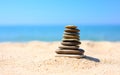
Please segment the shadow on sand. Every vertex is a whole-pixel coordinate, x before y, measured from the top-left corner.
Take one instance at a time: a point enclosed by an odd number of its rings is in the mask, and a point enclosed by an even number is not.
[[[88,60],[96,62],[100,62],[101,61],[97,58],[92,57],[88,56],[83,57]]]

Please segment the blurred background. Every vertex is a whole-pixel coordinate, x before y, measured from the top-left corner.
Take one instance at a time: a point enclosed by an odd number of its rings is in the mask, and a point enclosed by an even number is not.
[[[80,35],[81,40],[103,41],[120,41],[120,0],[1,0],[0,3],[0,42],[19,42],[38,41],[48,41],[46,42],[60,41],[62,38],[64,30],[64,27],[67,25],[76,25],[81,30]]]

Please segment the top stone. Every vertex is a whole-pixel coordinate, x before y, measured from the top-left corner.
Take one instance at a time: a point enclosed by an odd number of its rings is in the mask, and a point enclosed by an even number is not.
[[[78,27],[73,25],[72,25],[68,25],[64,28],[75,29]]]

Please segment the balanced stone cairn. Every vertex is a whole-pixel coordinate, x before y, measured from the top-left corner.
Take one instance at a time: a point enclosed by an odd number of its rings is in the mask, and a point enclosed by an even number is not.
[[[63,57],[78,58],[83,58],[84,56],[84,50],[79,48],[79,46],[81,43],[79,37],[80,37],[79,34],[80,30],[76,28],[78,27],[73,25],[69,25],[65,27],[66,29],[64,31],[63,40],[62,38],[61,46],[58,47],[60,48],[55,51],[57,53],[56,57]]]

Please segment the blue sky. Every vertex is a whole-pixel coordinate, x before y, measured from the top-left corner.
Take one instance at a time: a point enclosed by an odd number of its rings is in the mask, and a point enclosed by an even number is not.
[[[0,25],[5,24],[120,24],[120,0],[0,0]]]

